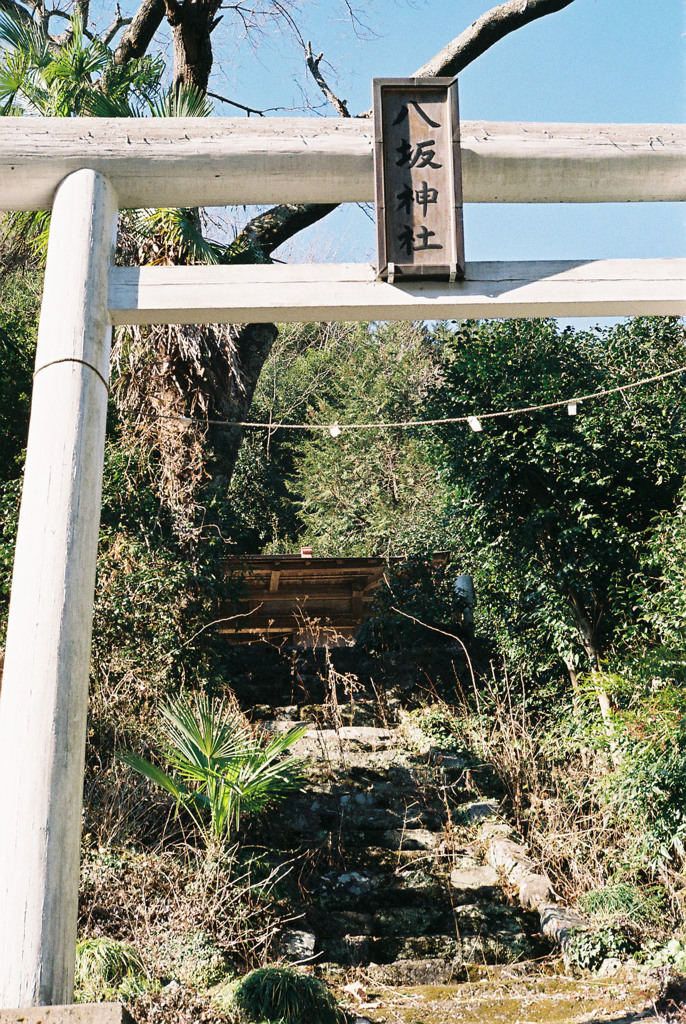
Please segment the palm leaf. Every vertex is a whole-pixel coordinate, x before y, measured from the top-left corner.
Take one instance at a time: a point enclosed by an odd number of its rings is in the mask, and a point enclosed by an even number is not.
[[[164,789],[179,803],[186,794],[185,790],[169,775],[146,759],[131,752],[124,751],[119,753],[120,759],[130,767],[146,777],[150,781]]]
[[[197,695],[193,703],[182,697],[162,708],[163,726],[170,750],[185,762],[198,768],[208,768],[215,762],[240,758],[246,751],[250,735],[248,730],[236,716],[228,712],[223,701],[218,707],[211,704],[207,697]]]
[[[171,87],[167,92],[150,104],[150,112],[153,117],[210,117],[213,112],[213,105],[205,93],[192,84],[184,84]]]
[[[110,95],[100,90],[92,89],[83,97],[83,113],[95,117],[131,117],[136,116],[126,95]]]
[[[26,21],[10,10],[0,11],[0,44],[7,48],[28,54],[33,65],[41,67],[50,62],[52,58],[47,37],[39,29],[35,23]]]

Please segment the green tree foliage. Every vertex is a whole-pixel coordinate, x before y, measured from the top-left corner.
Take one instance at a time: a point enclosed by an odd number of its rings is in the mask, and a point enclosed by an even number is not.
[[[224,572],[225,545],[217,531],[202,532],[201,522],[204,509],[185,523],[187,534],[180,536],[176,519],[160,485],[161,459],[153,444],[111,406],[110,428],[105,453],[105,467],[92,648],[92,670],[98,694],[103,687],[109,698],[101,707],[105,721],[109,723],[113,690],[124,703],[144,705],[183,683],[201,685],[216,682],[221,652],[203,625],[217,617],[217,602],[236,593],[230,577]]]
[[[28,429],[30,399],[42,276],[30,267],[27,271],[17,270],[0,274],[0,308],[2,312],[0,320],[0,481],[4,483],[15,476],[23,463],[23,455]]]
[[[425,456],[422,431],[376,430],[344,430],[334,439],[327,430],[286,431],[250,436],[240,458],[231,492],[247,535],[274,551],[285,542],[311,544],[318,555],[370,555],[417,551],[439,543],[437,474]],[[395,422],[415,418],[440,376],[439,352],[425,329],[415,324],[360,325],[343,324],[284,329],[261,375],[250,418],[264,422],[331,423]],[[260,503],[245,498],[247,483],[259,486]]]
[[[371,651],[391,650],[400,653],[414,646],[426,645],[428,640],[434,647],[452,640],[461,623],[465,602],[454,590],[456,571],[454,560],[433,559],[426,555],[411,555],[390,565],[384,579],[384,584],[373,595],[370,619],[362,625],[357,634],[358,641]]]
[[[656,522],[650,540],[650,552],[647,560],[646,574],[650,587],[637,586],[635,596],[643,618],[654,630],[657,638],[665,645],[682,651],[686,649],[686,492],[682,492],[675,512],[663,514]]]
[[[73,116],[132,116],[155,103],[160,93],[164,64],[161,56],[140,58],[123,65],[115,65],[113,51],[97,36],[87,38],[84,34],[81,17],[75,13],[70,20],[69,38],[61,47],[55,47],[37,25],[26,21],[9,9],[0,11],[0,100],[4,104],[1,113],[5,115],[18,115],[29,113],[58,117]]]
[[[39,304],[40,276],[30,268],[26,270],[17,269],[0,275],[0,424],[0,645],[4,636],[10,587],[21,485],[20,477],[28,428],[29,412]]]
[[[686,467],[685,404],[680,376],[656,385],[620,393],[579,405],[578,416],[569,416],[564,406],[524,415],[483,421],[483,433],[472,433],[462,424],[441,429],[433,453],[444,471],[452,528],[470,550],[482,608],[489,603],[499,623],[499,638],[510,655],[539,668],[556,658],[594,667],[620,642],[625,624],[632,622],[635,581],[647,572],[651,525],[657,516],[674,514]],[[446,357],[444,383],[430,406],[437,415],[453,416],[493,412],[583,395],[674,369],[685,361],[683,328],[677,319],[641,319],[591,334],[559,329],[554,321],[529,320],[470,323],[440,329]]]

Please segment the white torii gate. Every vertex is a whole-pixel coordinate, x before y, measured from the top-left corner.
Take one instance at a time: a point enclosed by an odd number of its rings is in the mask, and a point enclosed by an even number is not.
[[[464,282],[393,284],[376,281],[373,267],[361,264],[264,266],[112,268],[118,208],[270,203],[370,201],[373,197],[373,129],[363,120],[233,119],[138,120],[9,118],[0,120],[0,210],[52,210],[24,483],[15,558],[0,714],[0,1008],[58,1004],[72,1001],[90,642],[103,465],[111,327],[115,324],[658,314],[686,314],[686,259],[468,263]],[[464,201],[469,202],[613,202],[686,200],[686,128],[672,125],[570,125],[461,122]]]

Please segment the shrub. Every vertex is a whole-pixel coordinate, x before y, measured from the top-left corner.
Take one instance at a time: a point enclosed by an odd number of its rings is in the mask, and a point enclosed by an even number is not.
[[[657,679],[655,691],[647,695],[639,686],[631,707],[616,714],[614,729],[621,752],[621,760],[606,781],[606,792],[619,817],[629,825],[634,836],[632,858],[636,866],[653,873],[672,867],[682,871],[686,860],[686,695],[681,685],[663,684]]]
[[[300,973],[290,968],[271,966],[256,969],[237,981],[230,984],[220,998],[220,1002],[236,1021],[248,1020],[259,1024],[345,1024],[345,1015],[324,983],[313,976]]]
[[[638,923],[654,923],[660,920],[664,912],[664,893],[659,886],[640,886],[627,882],[614,882],[583,894],[578,900],[582,910],[598,919],[613,920],[625,918]]]
[[[682,939],[673,937],[664,946],[654,942],[648,943],[640,958],[648,967],[653,968],[668,966],[674,966],[679,973],[686,974],[686,942]]]
[[[454,713],[444,704],[432,704],[424,707],[410,713],[408,717],[426,739],[434,746],[446,751],[457,753],[463,751],[465,746],[460,734],[458,721]]]
[[[82,940],[78,942],[76,952],[75,984],[77,1001],[88,1002],[96,1002],[107,1001],[118,998],[135,998],[146,993],[151,988],[151,979],[137,951],[131,946],[123,942],[102,937]]]

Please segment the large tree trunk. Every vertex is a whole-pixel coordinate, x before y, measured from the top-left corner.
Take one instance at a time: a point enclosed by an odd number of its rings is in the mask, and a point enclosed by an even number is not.
[[[115,64],[122,65],[144,55],[151,42],[165,15],[165,7],[164,0],[143,0],[130,24],[125,30],[115,51]]]
[[[279,332],[275,324],[248,324],[235,328],[236,362],[240,389],[235,389],[229,400],[214,404],[220,417],[240,422],[247,419],[253,396],[262,368],[268,357]],[[242,427],[228,427],[216,426],[211,430],[210,437],[219,456],[217,470],[229,483],[236,464],[244,431]]]
[[[215,0],[187,0],[181,5],[175,0],[165,0],[168,21],[172,30],[174,53],[174,85],[192,85],[203,92],[207,91],[213,60],[211,33],[215,25],[215,17],[220,4]]]

